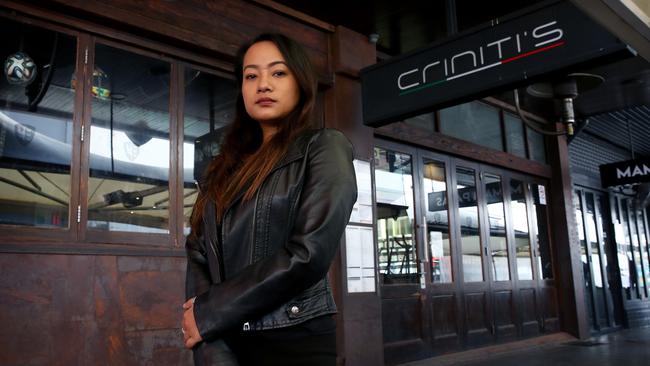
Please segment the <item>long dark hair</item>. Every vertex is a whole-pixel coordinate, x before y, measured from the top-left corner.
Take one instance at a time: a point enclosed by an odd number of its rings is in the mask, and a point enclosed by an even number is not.
[[[258,36],[240,48],[237,54],[235,68],[238,91],[234,121],[229,128],[218,156],[214,158],[205,171],[201,191],[194,206],[191,218],[191,227],[194,234],[199,234],[205,205],[212,199],[216,202],[217,220],[222,217],[226,209],[243,189],[250,183],[243,196],[244,201],[252,199],[254,195],[277,162],[285,155],[289,144],[297,134],[311,127],[312,117],[317,89],[316,77],[308,57],[300,45],[295,41],[281,34],[273,33],[265,33]],[[269,141],[262,146],[263,139],[262,130],[258,122],[251,118],[245,109],[241,88],[243,77],[243,60],[246,53],[252,45],[264,41],[269,41],[275,44],[284,58],[289,69],[295,78],[300,90],[300,96],[297,106],[284,120],[277,124],[277,131]]]

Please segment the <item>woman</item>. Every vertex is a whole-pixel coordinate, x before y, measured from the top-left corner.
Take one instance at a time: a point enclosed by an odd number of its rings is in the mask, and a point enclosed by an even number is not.
[[[316,80],[307,56],[297,43],[280,34],[262,34],[242,48],[238,54],[235,73],[241,87],[236,106],[236,116],[219,155],[209,165],[191,218],[192,232],[186,243],[188,256],[187,287],[182,326],[186,348],[194,348],[195,363],[217,364],[214,353],[229,348],[241,365],[334,365],[336,360],[334,314],[336,310],[327,275],[356,198],[356,182],[352,165],[353,153],[349,141],[338,130],[314,130],[310,128],[316,93]]]

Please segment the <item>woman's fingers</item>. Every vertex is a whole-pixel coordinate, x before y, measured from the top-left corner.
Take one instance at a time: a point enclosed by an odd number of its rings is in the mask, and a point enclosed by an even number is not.
[[[186,301],[182,306],[183,309],[186,310],[190,309],[194,303],[195,297]]]
[[[183,304],[184,311],[182,321],[182,327],[185,347],[189,349],[193,348],[196,344],[200,342],[202,339],[195,321],[193,310],[194,297]]]

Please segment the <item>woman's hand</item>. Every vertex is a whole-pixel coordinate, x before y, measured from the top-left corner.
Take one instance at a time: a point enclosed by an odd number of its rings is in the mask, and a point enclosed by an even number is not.
[[[193,311],[193,308],[195,297],[185,302],[182,306],[184,310],[182,322],[182,330],[184,338],[184,343],[186,348],[191,349],[202,340],[202,338],[197,327]]]

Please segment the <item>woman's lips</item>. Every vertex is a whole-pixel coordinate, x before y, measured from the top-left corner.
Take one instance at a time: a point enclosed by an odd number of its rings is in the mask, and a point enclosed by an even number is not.
[[[263,106],[269,106],[275,103],[276,102],[274,99],[268,98],[261,98],[256,101],[256,104]]]

